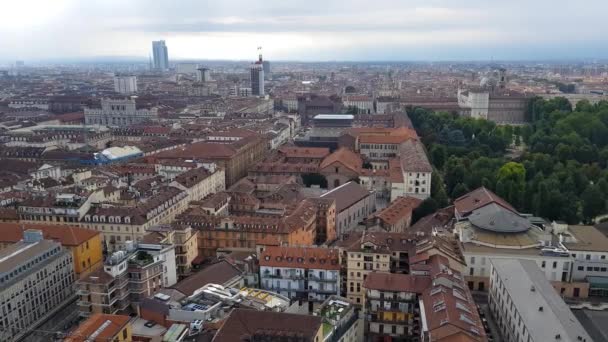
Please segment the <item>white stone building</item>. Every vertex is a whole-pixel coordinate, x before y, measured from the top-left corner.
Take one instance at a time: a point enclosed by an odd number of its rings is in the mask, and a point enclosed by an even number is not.
[[[331,296],[340,294],[340,270],[339,253],[338,249],[305,247],[266,247],[259,257],[260,269],[260,284],[262,289],[273,291],[293,299],[299,299],[322,302]]]
[[[136,103],[134,99],[114,99],[106,98],[101,100],[101,108],[84,108],[85,122],[88,125],[125,126],[144,122],[157,120],[158,116],[157,108],[136,108]]]
[[[115,92],[122,94],[128,95],[133,94],[138,92],[137,84],[137,77],[133,75],[114,75],[114,88]]]

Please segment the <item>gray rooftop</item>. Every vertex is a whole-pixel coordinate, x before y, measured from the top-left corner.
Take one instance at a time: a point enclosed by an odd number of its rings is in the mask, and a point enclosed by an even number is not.
[[[472,213],[469,217],[469,221],[475,226],[479,228],[495,232],[504,233],[515,233],[524,232],[531,228],[532,224],[525,218],[495,203],[492,203],[475,210]]]
[[[519,259],[491,259],[492,264],[512,300],[516,310],[525,324],[533,341],[556,341],[556,335],[560,335],[560,340],[565,342],[570,341],[584,341],[589,342],[593,341],[587,332],[552,286],[538,266],[535,261]],[[543,311],[538,310],[541,306]]]

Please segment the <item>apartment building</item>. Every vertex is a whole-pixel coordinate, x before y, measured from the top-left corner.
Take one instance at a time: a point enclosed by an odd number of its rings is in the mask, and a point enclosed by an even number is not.
[[[336,210],[336,236],[339,237],[353,230],[371,214],[376,210],[375,194],[367,190],[356,182],[350,181],[335,188],[321,195],[320,199],[333,199],[335,202]]]
[[[211,194],[225,190],[225,173],[223,169],[216,168],[214,165],[208,169],[202,167],[189,170],[176,176],[170,185],[185,191],[188,195],[188,202],[201,200]]]
[[[208,257],[215,257],[218,249],[254,251],[256,245],[265,242],[271,241],[275,244],[282,244],[308,246],[313,245],[317,237],[316,230],[318,205],[312,200],[303,200],[292,209],[283,215],[257,215],[250,213],[241,215],[219,216],[209,216],[206,211],[193,208],[178,217],[176,223],[186,225],[198,230],[198,245],[201,256]]]
[[[42,232],[44,239],[57,241],[65,248],[72,253],[74,268],[77,278],[79,278],[99,268],[103,262],[101,233],[95,231],[72,226],[60,226],[36,224],[29,224],[9,223],[0,223],[0,250],[10,246],[22,240],[25,229],[34,229]]]
[[[21,202],[18,208],[19,218],[21,222],[28,223],[41,223],[57,225],[77,225],[80,220],[90,209],[95,196],[88,194],[59,193],[57,194],[51,194],[47,196],[41,196],[31,197]]]
[[[81,227],[93,230],[100,232],[107,249],[112,251],[124,248],[126,241],[140,241],[147,232],[149,228],[156,225],[171,223],[175,217],[187,209],[188,201],[188,193],[173,186],[159,188],[157,194],[140,202],[134,206],[96,206],[91,208],[83,217],[80,223]]]
[[[524,342],[531,341],[574,341],[589,342],[593,341],[581,324],[547,279],[545,275],[534,261],[518,259],[491,259],[489,298],[489,307],[504,339],[508,341]]]
[[[364,305],[365,291],[362,284],[370,273],[408,273],[409,269],[408,262],[410,253],[415,253],[415,236],[404,233],[372,232],[363,232],[361,233],[352,233],[345,239],[337,243],[336,246],[341,249],[345,261],[342,287],[346,297],[351,301],[357,305]]]
[[[306,247],[277,247],[271,246],[265,248],[259,257],[260,273],[260,283],[262,288],[276,292],[294,300],[299,299],[318,302],[322,302],[331,296],[340,294],[340,266],[339,253],[338,249]]]
[[[431,286],[430,278],[409,275],[371,272],[366,278],[363,285],[365,297],[364,313],[366,341],[376,341],[380,338],[388,338],[392,341],[410,341],[411,337],[419,334],[419,322],[414,319],[419,308],[418,297],[425,289]]]
[[[128,342],[132,341],[132,335],[131,316],[119,315],[101,314],[97,313],[92,315],[79,325],[77,329],[70,333],[64,340],[64,342],[106,342],[110,341],[115,342]]]
[[[114,252],[104,263],[103,268],[78,281],[76,285],[79,298],[78,303],[78,309],[81,315],[86,316],[96,313],[110,314],[125,313],[136,310],[138,304],[142,299],[154,295],[160,288],[171,286],[177,282],[174,245],[148,243],[136,245],[128,241],[126,250]]]
[[[0,340],[9,342],[21,340],[37,326],[51,317],[74,298],[73,286],[75,278],[72,254],[57,242],[43,239],[42,231],[28,230],[24,232],[23,241],[16,243],[0,251],[0,298],[2,314],[0,318]]]
[[[175,248],[176,264],[177,274],[180,279],[189,276],[192,271],[192,263],[198,255],[198,231],[189,226],[175,225],[164,225],[160,226],[155,226],[148,229],[149,234],[144,237],[144,241],[154,241],[155,243],[172,244]]]

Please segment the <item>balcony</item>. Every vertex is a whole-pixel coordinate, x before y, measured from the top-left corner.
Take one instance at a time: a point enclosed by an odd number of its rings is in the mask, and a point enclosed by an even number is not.
[[[338,282],[340,280],[337,278],[319,277],[313,275],[309,275],[308,279],[311,281],[323,282],[327,282],[334,283]]]
[[[77,295],[82,296],[86,296],[90,294],[90,291],[83,289],[78,289],[76,293]]]
[[[92,303],[88,301],[79,301],[81,300],[77,301],[77,305],[81,307],[88,307],[92,306]]]

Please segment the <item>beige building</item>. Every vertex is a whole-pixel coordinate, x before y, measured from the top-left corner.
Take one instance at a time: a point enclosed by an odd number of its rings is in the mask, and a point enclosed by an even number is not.
[[[214,163],[209,169],[202,167],[190,170],[176,176],[171,184],[172,185],[187,192],[188,196],[188,202],[201,200],[211,194],[226,190],[225,189],[225,173],[223,169],[215,167]]]
[[[43,240],[42,232],[33,230],[25,231],[24,240],[0,251],[0,298],[2,314],[0,318],[0,340],[8,342],[20,340],[29,333],[37,326],[53,315],[73,298],[74,294],[72,287],[75,278],[72,254],[69,250],[62,248],[60,243],[49,240]]]
[[[147,232],[149,228],[156,225],[167,224],[173,221],[174,217],[186,210],[188,205],[188,195],[186,191],[170,186],[159,189],[158,194],[134,206],[120,206],[114,207],[108,206],[91,208],[84,216],[80,223],[81,228],[82,227],[101,232],[104,242],[109,250],[115,250],[125,248],[125,241],[140,241]]]
[[[162,288],[174,285],[177,278],[175,264],[174,246],[167,244],[148,244],[133,245],[124,251],[114,252],[105,262],[103,268],[77,281],[78,309],[82,316],[88,316],[93,313],[111,314],[124,313],[130,308],[134,310],[142,299],[153,295]]]
[[[342,285],[347,298],[356,305],[364,305],[365,291],[363,287],[363,283],[369,274],[373,272],[380,273],[403,273],[407,272],[408,266],[408,252],[414,248],[415,244],[409,234],[401,233],[373,232],[365,232],[363,233],[353,233],[345,240],[338,243],[339,248],[343,249],[343,256],[346,255],[346,274],[342,275],[345,280]]]

